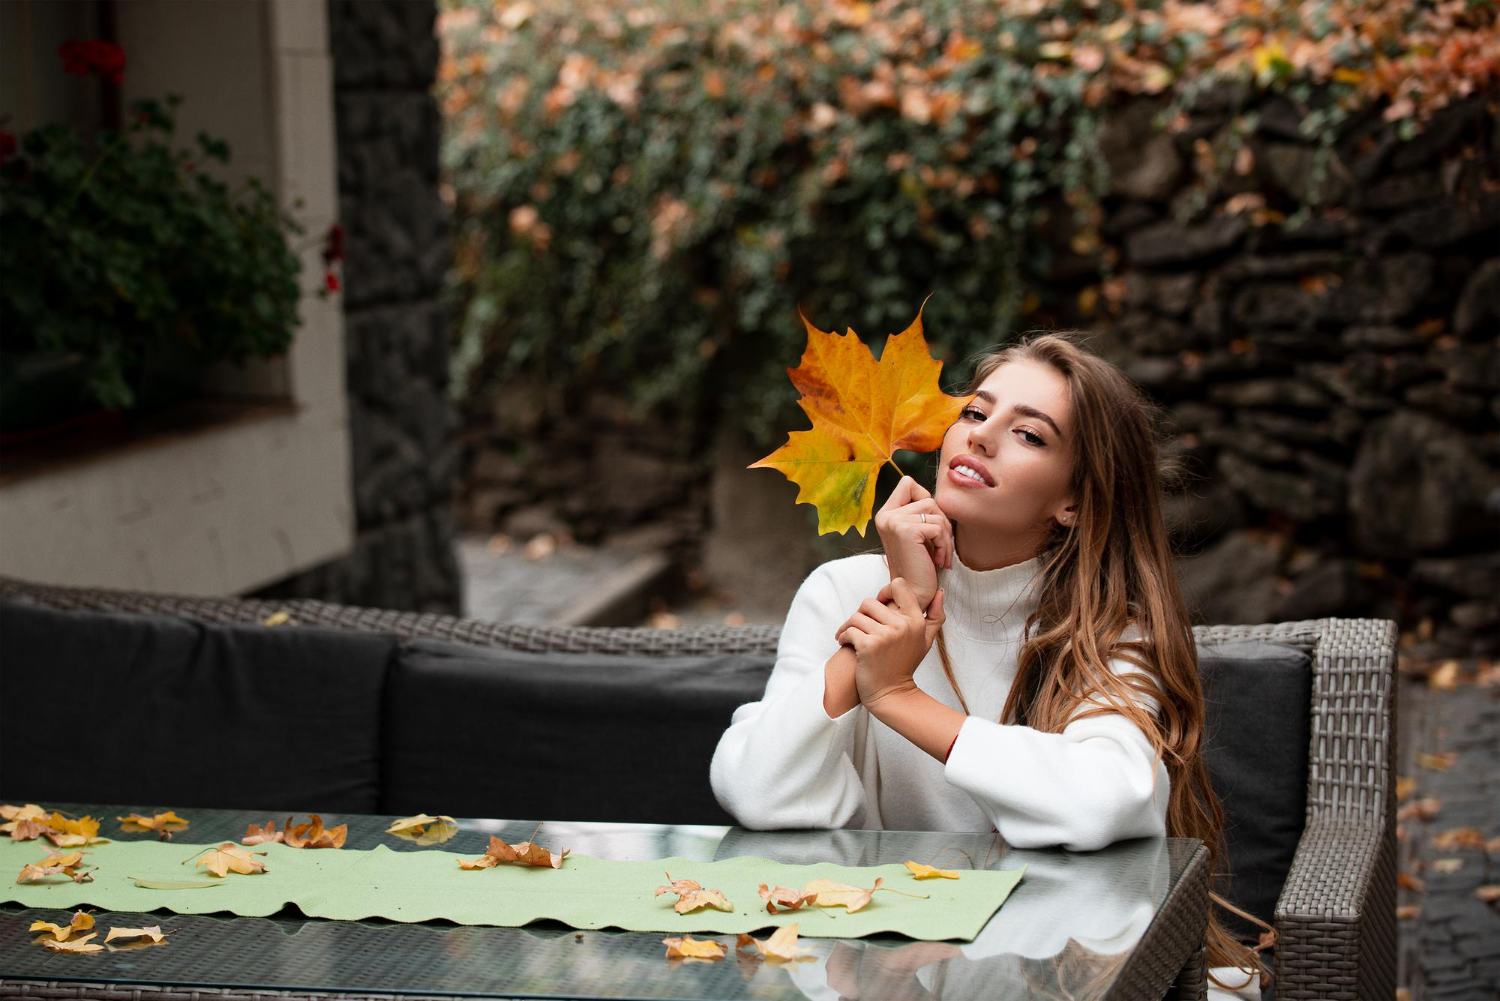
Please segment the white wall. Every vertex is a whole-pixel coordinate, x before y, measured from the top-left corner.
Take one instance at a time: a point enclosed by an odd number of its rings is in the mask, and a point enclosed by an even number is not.
[[[321,0],[133,0],[118,5],[120,41],[127,54],[125,97],[181,92],[178,137],[190,142],[200,128],[231,143],[233,173],[260,175],[307,230],[303,259],[301,323],[286,361],[221,379],[226,389],[291,396],[292,412],[163,439],[0,484],[0,574],[42,582],[156,590],[185,594],[232,594],[255,588],[349,552],[354,536],[341,299],[315,297],[323,272],[318,238],[337,218],[337,182],[332,75],[325,7]]]

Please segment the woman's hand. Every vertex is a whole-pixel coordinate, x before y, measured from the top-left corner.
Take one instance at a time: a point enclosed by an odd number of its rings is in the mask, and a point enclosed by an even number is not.
[[[952,524],[939,508],[931,493],[909,476],[904,476],[874,518],[887,558],[892,579],[899,577],[908,581],[923,609],[929,605],[937,589],[937,571],[938,567],[951,568],[954,548]]]
[[[855,685],[861,703],[868,708],[892,694],[916,689],[912,674],[926,655],[944,619],[942,591],[937,593],[923,615],[923,606],[911,585],[903,578],[897,577],[881,593],[882,598],[889,592],[893,604],[886,605],[880,598],[865,598],[858,610],[836,632],[837,642],[854,647],[856,660]]]

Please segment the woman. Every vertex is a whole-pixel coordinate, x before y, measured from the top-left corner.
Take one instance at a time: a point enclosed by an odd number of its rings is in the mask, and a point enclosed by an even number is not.
[[[874,519],[885,552],[838,559],[813,570],[793,599],[763,700],[738,708],[713,757],[710,777],[719,802],[747,828],[846,827],[998,832],[1011,846],[1093,850],[1120,839],[1144,836],[1197,836],[1219,860],[1222,817],[1201,754],[1204,708],[1189,617],[1176,580],[1162,514],[1155,409],[1116,367],[1085,350],[1067,333],[1035,335],[981,359],[970,392],[979,394],[944,435],[935,494],[904,477]],[[1209,965],[1253,968],[1256,958],[1210,921]]]

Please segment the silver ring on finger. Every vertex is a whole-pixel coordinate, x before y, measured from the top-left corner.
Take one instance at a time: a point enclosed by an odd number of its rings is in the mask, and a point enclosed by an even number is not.
[[[925,512],[921,512],[920,515],[922,523],[926,523],[927,519],[927,515]]]

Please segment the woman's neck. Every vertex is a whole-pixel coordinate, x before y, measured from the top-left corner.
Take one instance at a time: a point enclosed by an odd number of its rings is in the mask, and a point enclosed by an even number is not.
[[[1036,539],[1021,540],[991,536],[986,539],[974,539],[972,533],[967,533],[961,523],[955,526],[955,548],[966,566],[974,570],[984,571],[1004,568],[1029,560],[1036,556],[1040,548]]]

